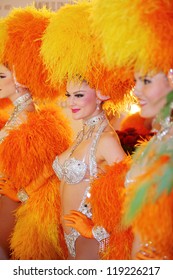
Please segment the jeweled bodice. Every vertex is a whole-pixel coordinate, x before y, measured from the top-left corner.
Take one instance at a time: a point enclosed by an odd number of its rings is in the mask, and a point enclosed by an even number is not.
[[[95,137],[92,142],[89,154],[89,164],[87,165],[83,160],[79,160],[73,157],[68,157],[70,158],[66,159],[63,165],[60,165],[58,155],[55,159],[53,163],[53,168],[56,174],[60,180],[64,180],[66,183],[71,184],[76,184],[80,182],[84,179],[85,176],[87,171],[89,171],[89,178],[93,178],[97,176],[97,165],[95,153],[96,149],[96,146],[102,132],[108,124],[103,123],[98,130]]]

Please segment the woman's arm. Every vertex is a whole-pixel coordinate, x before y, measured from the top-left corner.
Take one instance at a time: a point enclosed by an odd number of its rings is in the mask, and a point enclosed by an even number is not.
[[[99,144],[101,144],[98,146],[98,150],[101,155],[107,163],[109,165],[111,165],[116,162],[120,162],[122,160],[126,157],[126,154],[123,149],[115,133],[105,133],[107,134],[103,136]]]

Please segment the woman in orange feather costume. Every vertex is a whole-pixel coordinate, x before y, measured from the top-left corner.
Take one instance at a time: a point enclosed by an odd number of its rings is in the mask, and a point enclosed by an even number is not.
[[[42,60],[39,55],[39,50],[41,43],[41,37],[51,17],[51,13],[45,9],[37,10],[31,6],[24,9],[16,9],[10,13],[8,17],[3,21],[1,32],[3,45],[3,51],[0,51],[1,65],[0,65],[3,76],[1,80],[2,84],[0,94],[0,98],[8,97],[14,103],[14,109],[9,119],[0,132],[0,191],[1,195],[0,202],[0,249],[1,259],[31,259],[35,260],[44,259],[64,259],[66,250],[62,250],[63,242],[59,219],[59,214],[60,204],[58,187],[59,183],[57,178],[54,174],[47,181],[48,174],[52,174],[52,162],[56,155],[61,153],[68,148],[70,141],[70,129],[66,120],[59,109],[54,105],[35,106],[33,99],[39,103],[44,100],[51,100],[56,98],[59,92],[48,83],[47,78],[47,72],[43,66]]]
[[[172,174],[173,160],[173,147],[172,143],[173,131],[172,113],[173,103],[173,49],[172,45],[173,33],[173,1],[169,0],[158,0],[148,1],[136,0],[132,1],[126,0],[109,0],[105,2],[98,0],[93,0],[94,5],[93,10],[95,17],[97,29],[102,38],[105,51],[105,57],[107,62],[111,67],[115,64],[121,67],[126,65],[127,70],[135,72],[135,86],[134,93],[139,101],[141,108],[141,116],[147,118],[154,118],[154,124],[158,129],[157,134],[147,143],[138,148],[133,157],[133,163],[126,177],[127,193],[126,202],[124,208],[124,220],[126,224],[132,225],[135,236],[135,240],[132,253],[132,258],[140,260],[158,259],[160,260],[169,259],[173,260],[173,244],[172,240],[173,232],[173,178]]]
[[[83,1],[74,5],[65,5],[52,17],[43,37],[43,43],[41,47],[41,52],[50,75],[52,84],[61,83],[65,80],[67,84],[67,90],[66,94],[68,107],[71,111],[74,120],[83,120],[83,129],[77,136],[72,146],[54,160],[53,167],[57,176],[61,179],[60,194],[62,205],[61,218],[66,242],[68,249],[68,259],[129,259],[133,237],[130,229],[121,227],[121,209],[124,198],[124,175],[127,168],[126,162],[117,164],[126,156],[121,146],[118,138],[114,130],[109,124],[104,111],[118,110],[118,106],[122,109],[123,97],[128,104],[128,93],[133,83],[129,76],[123,79],[123,69],[115,69],[111,71],[106,67],[102,61],[102,51],[99,41],[94,34],[91,26],[90,15],[91,2]],[[117,208],[112,207],[116,201]],[[114,103],[109,100],[110,98]]]

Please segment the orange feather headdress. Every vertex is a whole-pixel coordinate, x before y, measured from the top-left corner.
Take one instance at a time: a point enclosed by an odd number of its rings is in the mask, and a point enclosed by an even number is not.
[[[48,81],[47,71],[44,66],[40,55],[41,37],[43,33],[49,22],[51,16],[51,12],[45,9],[45,8],[38,10],[31,6],[32,7],[21,8],[17,8],[13,10],[5,19],[5,24],[4,28],[7,33],[6,40],[4,40],[5,46],[2,52],[2,59],[1,60],[7,64],[10,70],[14,71],[15,76],[17,80],[20,84],[25,85],[31,92],[34,98],[42,99],[46,99],[53,98],[57,97],[58,92],[52,87]]]
[[[114,103],[115,107],[123,101],[129,102],[127,96],[133,85],[133,81],[130,73],[125,77],[124,73],[125,69],[114,68],[110,70],[105,64],[103,60],[103,50],[101,47],[101,43],[94,31],[92,25],[92,21],[90,16],[91,6],[91,2],[85,1],[81,1],[73,5],[67,4],[61,8],[52,16],[49,24],[44,34],[41,49],[41,53],[46,66],[49,72],[50,78],[53,85],[54,86],[65,81],[77,78],[80,76],[81,80],[85,79],[89,84],[92,87],[101,91],[102,95],[109,96]]]
[[[102,41],[106,60],[110,66],[114,67],[114,65],[123,66],[130,69],[134,67],[136,71],[142,71],[145,73],[151,71],[157,72],[162,71],[167,74],[170,68],[173,67],[173,48],[171,43],[173,36],[173,0],[154,0],[152,1],[148,0],[144,1],[140,0],[109,0],[105,1],[97,0],[93,0],[92,17],[97,31]]]

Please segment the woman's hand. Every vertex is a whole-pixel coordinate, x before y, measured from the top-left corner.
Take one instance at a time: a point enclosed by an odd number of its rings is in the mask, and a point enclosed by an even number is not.
[[[19,200],[17,196],[17,193],[11,186],[10,180],[4,177],[0,177],[0,195],[4,195],[14,201],[19,202]]]
[[[83,237],[89,238],[93,238],[92,229],[94,225],[91,219],[90,219],[82,213],[78,211],[72,210],[71,210],[69,215],[65,215],[64,218],[64,220],[68,221],[66,222],[66,226],[71,227],[78,231]]]

